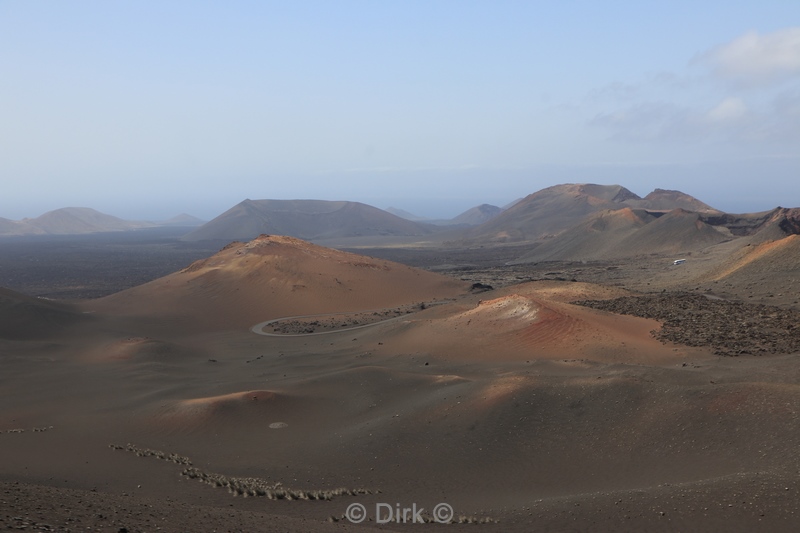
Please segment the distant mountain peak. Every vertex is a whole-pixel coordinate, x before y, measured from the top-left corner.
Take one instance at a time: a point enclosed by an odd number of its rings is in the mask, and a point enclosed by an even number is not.
[[[615,210],[626,206],[639,207],[628,203],[642,201],[639,196],[620,185],[603,185],[587,183],[569,183],[552,186],[531,194],[480,226],[469,230],[466,239],[490,242],[515,242],[538,239],[547,235],[551,236],[562,232],[580,222],[589,214],[603,210]]]
[[[642,198],[631,191],[624,187],[620,187],[619,191],[612,200],[612,202],[619,203],[623,203],[629,200],[637,200]]]
[[[490,220],[503,212],[503,208],[485,203],[469,209],[452,219],[451,223],[455,224],[478,225]]]
[[[411,236],[428,234],[431,230],[424,225],[404,219],[388,212],[359,202],[315,200],[253,200],[247,199],[234,206],[214,219],[183,237],[186,241],[211,240],[250,240],[261,234],[286,235],[307,240],[318,240],[370,236]]]
[[[49,211],[35,218],[26,218],[18,222],[0,225],[0,234],[9,235],[40,235],[44,234],[57,235],[79,234],[124,231],[153,226],[152,223],[129,221],[102,213],[94,209],[85,207],[66,207]]]
[[[203,220],[186,213],[182,213],[160,223],[160,225],[167,226],[173,226],[196,227],[200,226],[206,222]]]
[[[611,185],[605,185],[590,183],[567,183],[553,186],[543,189],[534,194],[544,193],[553,194],[567,194],[588,196],[616,203],[620,203],[629,200],[637,200],[641,198],[630,190],[620,185],[615,184]]]
[[[715,213],[719,212],[718,210],[692,196],[677,190],[673,190],[656,188],[642,199],[643,207],[656,210],[669,210],[676,207],[680,207],[689,211],[705,213]]]
[[[393,207],[389,207],[384,210],[390,213],[401,218],[412,221],[417,221],[419,222],[429,220],[425,217],[422,217],[414,214],[402,209]]]

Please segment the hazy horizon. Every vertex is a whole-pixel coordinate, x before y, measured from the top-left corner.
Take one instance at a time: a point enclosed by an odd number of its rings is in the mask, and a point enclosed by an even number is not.
[[[483,202],[501,206],[548,186],[570,182],[619,184],[642,196],[656,188],[677,189],[727,212],[763,211],[778,206],[800,206],[800,34],[800,5],[777,1],[759,3],[679,2],[657,5],[626,2],[547,4],[512,2],[235,2],[217,3],[0,2],[0,118],[0,175],[5,186],[0,205],[0,217],[18,220],[66,206],[90,207],[125,219],[160,220],[185,212],[210,220],[245,198],[352,200],[432,218],[449,218]]]
[[[158,206],[132,205],[121,206],[113,202],[107,203],[108,209],[102,205],[72,204],[57,205],[15,217],[0,213],[0,218],[19,220],[38,217],[50,211],[66,208],[90,208],[106,214],[129,220],[137,220],[155,222],[164,221],[182,214],[188,214],[207,221],[220,215],[245,199],[256,200],[274,199],[283,200],[320,200],[361,202],[383,210],[394,208],[425,219],[444,220],[453,218],[474,207],[484,204],[488,204],[503,207],[542,189],[538,189],[518,196],[506,198],[498,195],[491,196],[486,199],[452,199],[398,198],[392,203],[386,203],[386,198],[349,198],[332,196],[327,198],[309,196],[278,198],[244,197],[229,204],[218,203],[189,205],[184,203],[173,206],[167,205]],[[730,213],[741,213],[766,211],[778,207],[796,207],[799,205],[784,203],[769,204],[769,199],[737,202],[714,202],[702,197],[697,198],[715,208]],[[635,190],[625,187],[643,198],[655,188],[667,189],[671,187],[658,186],[645,190]],[[602,185],[621,185],[620,183],[579,181],[574,183],[596,183]],[[544,188],[571,182],[554,182],[541,188]],[[721,206],[734,206],[726,208]]]

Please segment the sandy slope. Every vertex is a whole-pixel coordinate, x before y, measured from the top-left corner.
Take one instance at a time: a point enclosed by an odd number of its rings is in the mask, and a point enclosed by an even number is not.
[[[714,281],[729,279],[733,277],[751,278],[755,276],[765,277],[784,274],[797,276],[800,266],[800,235],[791,235],[781,239],[764,242],[754,246],[744,246],[734,254],[724,263],[706,274],[707,277]]]
[[[85,307],[87,311],[139,317],[158,323],[168,323],[169,327],[197,331],[232,328],[245,330],[257,322],[283,316],[390,307],[404,304],[450,298],[465,292],[468,285],[440,275],[386,261],[378,260],[321,247],[290,237],[263,236],[248,243],[233,243],[209,259],[199,261],[181,271],[138,287],[92,302]]]
[[[675,209],[657,217],[646,211],[624,208],[612,211],[604,211],[590,215],[586,221],[540,244],[529,254],[514,262],[556,261],[614,259],[656,254],[685,254],[703,249],[735,238],[727,228],[712,226],[703,221],[700,214],[679,209]]]
[[[704,261],[703,267],[694,269],[685,285],[693,287],[699,286],[724,296],[751,302],[792,306],[797,308],[800,303],[800,236],[796,235],[783,236],[769,227],[765,229],[778,237],[774,239],[763,239],[760,232],[752,236],[711,248],[708,261]]]
[[[581,294],[588,298],[618,296],[625,291],[606,290],[588,284],[546,283],[523,284],[465,299],[418,313],[399,323],[392,322],[380,330],[387,340],[380,351],[397,350],[416,352],[427,349],[442,357],[463,361],[494,361],[555,359],[574,358],[578,353],[582,359],[606,362],[627,362],[638,363],[673,362],[688,355],[686,350],[663,345],[652,338],[650,332],[659,327],[657,322],[595,312],[569,304],[563,300],[579,299]]]
[[[30,297],[4,288],[0,288],[0,339],[22,340],[39,340],[52,337],[56,334],[65,332],[69,327],[88,320],[88,317],[83,316],[78,309],[73,306],[48,300]]]
[[[620,241],[634,234],[646,224],[652,221],[655,217],[644,211],[623,208],[616,210],[606,210],[590,215],[586,221],[551,239],[545,240],[530,253],[513,262],[518,263],[559,260],[591,260],[614,255],[620,253],[614,249]]]
[[[712,226],[703,221],[699,214],[681,209],[675,209],[648,224],[632,235],[625,238],[613,248],[620,257],[642,254],[650,254],[654,253],[669,254],[683,253],[699,250],[734,238],[726,228]]]

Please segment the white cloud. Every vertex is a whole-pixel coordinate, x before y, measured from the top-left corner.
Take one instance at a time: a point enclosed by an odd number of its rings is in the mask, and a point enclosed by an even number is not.
[[[756,143],[761,145],[788,146],[800,137],[800,26],[763,34],[748,32],[697,57],[694,62],[708,68],[715,78],[729,83],[721,86],[707,77],[693,77],[679,75],[663,76],[637,84],[611,84],[595,95],[618,97],[596,98],[593,103],[610,107],[595,115],[588,124],[605,130],[612,139],[636,142],[665,142],[679,144],[702,142],[727,143],[738,150]]]
[[[686,140],[697,138],[698,126],[707,127],[697,120],[697,115],[687,108],[667,102],[643,102],[608,113],[597,114],[588,124],[606,129],[614,139],[634,142],[657,141]]]
[[[683,144],[711,141],[729,141],[742,148],[751,143],[768,143],[776,147],[796,144],[800,137],[800,91],[783,92],[766,105],[751,108],[739,97],[727,97],[711,108],[703,108],[666,102],[644,102],[606,113],[599,113],[588,124],[603,129],[614,139],[631,142],[665,142]]]
[[[728,97],[712,109],[706,114],[707,119],[713,122],[730,122],[735,121],[743,117],[747,112],[747,107],[741,99],[736,97]]]
[[[738,84],[748,86],[762,86],[800,76],[800,27],[792,27],[764,34],[751,31],[728,43],[719,46],[699,56],[696,60],[709,66],[716,75]]]

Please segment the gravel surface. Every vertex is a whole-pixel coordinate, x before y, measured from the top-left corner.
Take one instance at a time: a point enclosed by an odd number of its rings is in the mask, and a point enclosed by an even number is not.
[[[710,298],[706,296],[682,292],[653,295],[624,297],[608,300],[590,300],[572,302],[575,304],[616,313],[654,319],[663,322],[663,327],[652,334],[660,340],[673,342],[690,346],[712,347],[718,355],[736,356],[741,355],[786,354],[800,352],[800,312],[790,309]]]
[[[420,304],[415,306],[407,306],[394,309],[356,313],[350,313],[332,314],[328,316],[292,317],[279,320],[269,324],[270,332],[274,334],[297,335],[328,332],[368,325],[384,321],[411,313],[425,307]]]

